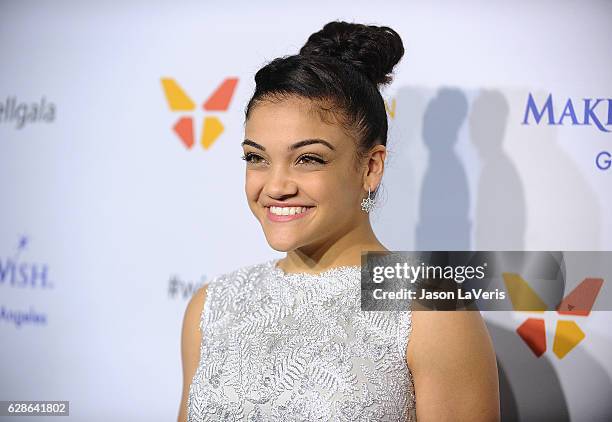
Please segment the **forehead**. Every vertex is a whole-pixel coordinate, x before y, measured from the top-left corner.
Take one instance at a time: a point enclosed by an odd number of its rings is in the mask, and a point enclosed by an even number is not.
[[[322,120],[319,112],[318,105],[310,100],[294,97],[281,100],[269,101],[263,101],[254,106],[245,125],[245,137],[264,145],[271,143],[275,144],[282,143],[291,143],[302,139],[317,138],[325,139],[334,145],[341,147],[348,144],[351,140],[342,127],[334,118]]]

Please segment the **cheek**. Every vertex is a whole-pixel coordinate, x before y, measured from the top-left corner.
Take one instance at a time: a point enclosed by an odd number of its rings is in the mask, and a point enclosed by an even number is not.
[[[245,191],[248,201],[256,201],[263,186],[263,178],[256,173],[247,171],[245,177]]]
[[[309,194],[311,196],[323,205],[328,204],[333,207],[334,205],[343,202],[348,193],[340,178],[336,175],[327,175],[324,177],[314,177],[310,179],[304,179],[301,185]]]
[[[344,205],[349,202],[354,195],[355,184],[358,177],[347,163],[338,160],[331,166],[322,171],[306,174],[302,177],[300,185],[304,187],[314,197],[323,204],[323,202],[332,206],[337,205]]]

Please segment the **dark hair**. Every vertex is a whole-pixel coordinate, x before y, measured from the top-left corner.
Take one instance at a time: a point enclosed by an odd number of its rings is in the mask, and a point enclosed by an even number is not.
[[[352,136],[357,139],[357,164],[371,148],[378,144],[386,145],[388,126],[385,104],[377,86],[387,84],[392,81],[391,72],[404,53],[401,37],[390,27],[334,21],[326,24],[320,31],[312,34],[297,55],[279,57],[264,65],[255,75],[256,89],[245,110],[245,122],[256,103],[264,101],[276,101],[295,96],[312,100],[320,117],[327,122],[331,116]]]

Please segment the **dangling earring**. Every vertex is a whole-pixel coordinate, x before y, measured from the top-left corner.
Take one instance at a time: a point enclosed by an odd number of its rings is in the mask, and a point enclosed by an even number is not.
[[[368,188],[368,197],[363,199],[361,205],[362,210],[366,212],[368,214],[373,207],[375,203],[375,202],[370,196],[370,188]]]

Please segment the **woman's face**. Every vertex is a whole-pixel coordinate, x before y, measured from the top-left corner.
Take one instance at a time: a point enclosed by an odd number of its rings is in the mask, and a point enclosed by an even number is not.
[[[354,160],[356,149],[355,141],[344,132],[340,126],[323,122],[312,110],[310,100],[291,98],[277,102],[261,102],[252,109],[245,126],[245,140],[243,150],[246,157],[245,191],[250,209],[261,224],[268,243],[277,251],[289,251],[302,247],[317,247],[332,243],[359,223],[365,214],[360,209],[361,200],[364,196],[363,185],[363,175],[355,169]]]

